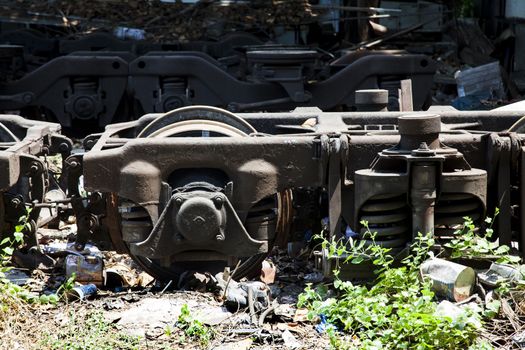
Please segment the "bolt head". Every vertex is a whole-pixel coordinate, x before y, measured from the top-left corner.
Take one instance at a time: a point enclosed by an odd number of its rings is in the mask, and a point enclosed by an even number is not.
[[[90,140],[92,139],[88,140],[85,143],[86,148],[91,149],[94,145],[95,144],[94,140]]]
[[[64,142],[59,145],[59,151],[64,152],[65,152],[69,150],[69,145],[65,142]]]
[[[223,198],[220,196],[216,196],[213,200],[215,205],[216,205],[217,208],[223,207],[222,206],[224,202]]]
[[[39,172],[38,171],[40,167],[36,164],[36,163],[32,163],[30,167],[30,171],[33,173]]]

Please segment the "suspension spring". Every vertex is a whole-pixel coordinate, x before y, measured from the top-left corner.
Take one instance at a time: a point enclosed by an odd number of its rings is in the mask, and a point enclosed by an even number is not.
[[[371,198],[360,208],[360,221],[367,221],[370,233],[375,234],[375,242],[386,248],[403,248],[411,237],[411,231],[409,221],[411,217],[411,212],[404,194],[382,194]],[[361,227],[359,232],[361,238],[370,241],[370,237],[366,235],[367,231],[366,227]]]
[[[271,197],[262,200],[252,207],[249,212],[245,223],[245,227],[252,238],[258,240],[272,240],[275,236],[275,231],[277,216],[276,212],[277,210],[276,206],[277,206],[275,198]]]
[[[471,194],[463,193],[442,193],[436,205],[435,212],[435,236],[442,239],[453,238],[455,231],[463,229],[465,219],[463,217],[470,217],[477,225],[482,217],[483,209],[479,200]]]
[[[153,226],[149,215],[144,208],[130,201],[124,200],[120,200],[118,210],[121,217],[121,227],[123,240],[128,243],[133,243],[145,240],[153,228]]]
[[[168,93],[184,95],[186,94],[186,82],[184,78],[172,77],[167,77],[162,80],[163,84],[162,84],[165,92],[170,92]]]

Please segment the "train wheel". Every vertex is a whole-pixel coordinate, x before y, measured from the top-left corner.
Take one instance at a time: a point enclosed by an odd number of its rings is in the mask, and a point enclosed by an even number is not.
[[[271,226],[270,230],[275,231],[275,235],[268,242],[268,253],[245,257],[229,257],[225,260],[213,260],[213,251],[201,251],[182,257],[176,257],[168,262],[132,254],[129,250],[129,246],[121,236],[122,242],[118,242],[121,247],[123,242],[131,257],[147,272],[153,276],[162,280],[172,280],[177,281],[182,273],[186,271],[207,271],[212,273],[221,272],[227,265],[234,272],[234,278],[238,279],[246,276],[253,277],[259,273],[262,262],[271,250],[278,236],[285,235],[290,226],[287,222],[290,218],[291,208],[291,201],[282,199],[285,194],[277,194],[273,197],[265,199],[254,205],[250,210],[244,225],[248,231]],[[167,113],[152,121],[139,133],[138,137],[156,138],[179,137],[246,137],[257,131],[242,119],[231,113],[217,108],[211,107],[190,106],[178,109]],[[114,212],[120,219],[121,232],[128,230],[146,235],[153,229],[153,224],[146,210],[140,206],[127,200],[120,198],[117,204],[118,213]],[[201,258],[207,255],[208,261]]]

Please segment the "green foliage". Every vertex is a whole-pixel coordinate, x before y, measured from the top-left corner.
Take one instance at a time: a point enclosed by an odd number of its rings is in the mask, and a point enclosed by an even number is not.
[[[67,294],[73,289],[75,285],[76,273],[73,272],[71,276],[57,289],[56,294],[62,298],[67,301]]]
[[[129,336],[117,331],[114,326],[105,320],[101,312],[93,312],[83,317],[70,313],[67,325],[63,326],[56,332],[44,334],[40,346],[55,350],[111,350],[115,349],[126,350],[134,350],[139,349],[139,338]]]
[[[454,239],[444,245],[451,250],[451,258],[477,258],[492,257],[496,258],[498,263],[507,264],[515,264],[521,261],[520,257],[509,254],[510,247],[505,245],[500,245],[497,241],[493,242],[491,239],[494,232],[492,227],[494,220],[500,212],[497,208],[493,218],[487,217],[484,222],[488,225],[485,230],[484,234],[480,235],[472,219],[465,217],[465,221],[462,228],[454,232]]]
[[[185,334],[179,338],[180,343],[185,343],[185,337],[189,337],[191,339],[198,340],[203,347],[207,346],[212,338],[213,337],[213,333],[211,329],[200,321],[192,317],[190,313],[188,305],[184,304],[181,308],[181,313],[178,318],[177,325],[183,332]],[[173,333],[173,329],[168,326],[164,331],[166,335],[171,336]]]
[[[400,267],[392,267],[393,257],[388,254],[389,250],[375,243],[374,236],[370,233],[372,244],[350,242],[344,246],[335,242],[325,242],[326,249],[340,256],[344,254],[348,255],[347,262],[358,263],[364,260],[370,260],[376,268],[378,275],[374,285],[369,287],[338,279],[337,274],[334,282],[335,294],[331,296],[325,285],[314,289],[309,285],[299,297],[298,307],[308,307],[310,320],[323,314],[329,326],[327,330],[333,348],[340,349],[458,349],[477,348],[476,338],[484,310],[468,310],[460,321],[437,313],[437,306],[429,281],[420,278],[419,268],[422,262],[432,256],[431,248],[434,244],[434,239],[420,234],[411,247],[411,254],[402,260]]]
[[[24,232],[29,228],[28,217],[30,210],[27,210],[27,214],[19,219],[19,223],[15,227],[15,232],[11,235],[4,238],[0,242],[0,306],[4,309],[17,302],[18,301],[22,301],[30,303],[51,304],[56,304],[59,299],[56,294],[42,295],[38,296],[28,291],[25,287],[16,285],[6,278],[6,274],[13,268],[9,265],[11,261],[12,255],[17,248],[23,245],[24,241]]]

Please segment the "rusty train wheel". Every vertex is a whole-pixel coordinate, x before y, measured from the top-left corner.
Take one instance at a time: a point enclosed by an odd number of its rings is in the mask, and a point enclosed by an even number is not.
[[[122,198],[109,201],[112,207],[111,211],[116,218],[113,222],[118,223],[119,229],[114,231],[111,235],[114,245],[125,249],[130,256],[147,272],[153,276],[162,280],[172,280],[177,281],[181,273],[185,271],[208,271],[214,273],[222,271],[225,266],[230,266],[232,271],[237,265],[234,275],[236,279],[247,276],[252,277],[258,274],[262,262],[271,251],[276,240],[280,240],[289,228],[289,223],[291,215],[291,205],[290,194],[287,190],[286,193],[278,194],[254,205],[250,211],[245,227],[250,219],[251,225],[264,224],[275,225],[275,235],[268,243],[268,253],[257,254],[249,257],[229,257],[227,262],[223,260],[193,261],[170,261],[169,266],[159,261],[132,254],[122,235],[122,228],[130,225],[134,225],[133,229],[138,230],[151,231],[153,225],[147,212],[141,207]],[[246,137],[255,130],[242,119],[229,112],[211,107],[191,106],[170,112],[156,119],[143,129],[138,137],[164,138],[169,137],[208,137]]]

